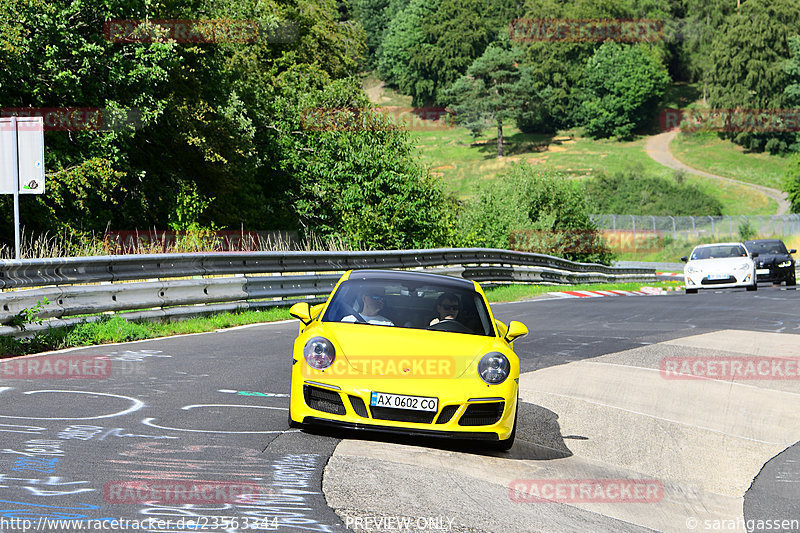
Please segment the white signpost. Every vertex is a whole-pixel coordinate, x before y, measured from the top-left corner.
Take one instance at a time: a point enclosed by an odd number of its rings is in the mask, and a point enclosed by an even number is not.
[[[43,121],[42,117],[0,117],[0,194],[14,194],[14,204],[15,258],[20,259],[19,194],[43,194],[45,186]]]

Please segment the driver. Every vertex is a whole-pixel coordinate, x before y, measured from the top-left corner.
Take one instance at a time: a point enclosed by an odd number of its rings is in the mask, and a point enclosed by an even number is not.
[[[341,322],[365,322],[370,324],[381,325],[394,326],[393,322],[378,313],[384,308],[385,302],[385,294],[383,289],[379,288],[367,288],[360,296],[362,304],[360,313],[358,313],[359,317],[353,314],[348,315],[342,318]]]
[[[444,320],[456,320],[460,311],[460,299],[456,294],[449,292],[444,292],[438,297],[436,305],[438,316],[431,321],[429,325],[432,326]]]

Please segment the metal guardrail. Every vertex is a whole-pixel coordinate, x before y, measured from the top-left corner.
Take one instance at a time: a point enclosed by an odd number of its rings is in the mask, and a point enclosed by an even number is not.
[[[317,298],[329,294],[343,271],[351,269],[436,269],[444,273],[482,282],[584,283],[628,281],[656,281],[654,269],[637,267],[623,268],[585,263],[578,263],[547,255],[491,249],[431,249],[425,250],[347,252],[266,252],[139,255],[0,261],[0,324],[9,324],[23,309],[30,309],[46,297],[48,302],[37,315],[46,323],[28,326],[27,331],[36,331],[51,326],[66,325],[99,317],[76,316],[125,311],[124,317],[128,319],[176,318],[228,311],[284,305],[300,299]],[[0,334],[19,334],[18,327],[0,326]]]

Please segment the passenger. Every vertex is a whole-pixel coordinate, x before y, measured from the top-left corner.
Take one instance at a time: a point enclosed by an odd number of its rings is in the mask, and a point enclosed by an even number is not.
[[[356,314],[350,314],[341,319],[342,322],[366,323],[377,325],[395,326],[393,322],[387,318],[379,314],[385,305],[385,295],[383,289],[379,288],[368,288],[361,294],[360,299],[362,303],[361,311]]]

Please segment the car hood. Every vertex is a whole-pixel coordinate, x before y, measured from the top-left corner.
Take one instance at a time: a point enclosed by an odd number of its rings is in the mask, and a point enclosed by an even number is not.
[[[793,259],[787,254],[761,254],[756,258],[754,260],[757,265],[768,265],[774,263],[778,263]]]
[[[738,266],[744,263],[752,263],[751,258],[741,257],[737,257],[733,258],[719,258],[711,259],[693,260],[688,262],[685,268],[691,266],[701,269],[704,272],[728,272],[734,269]]]
[[[337,351],[337,357],[344,357],[356,371],[363,366],[365,360],[377,359],[392,360],[410,368],[409,377],[413,377],[414,368],[419,368],[419,363],[431,359],[445,362],[452,371],[448,371],[448,377],[459,377],[481,357],[491,351],[501,351],[508,354],[508,348],[496,337],[373,325],[342,323],[321,323],[320,328],[313,333],[324,336],[333,342]]]

